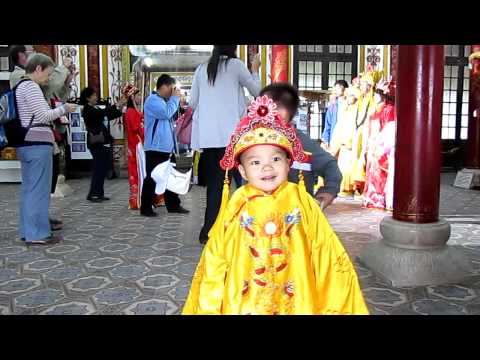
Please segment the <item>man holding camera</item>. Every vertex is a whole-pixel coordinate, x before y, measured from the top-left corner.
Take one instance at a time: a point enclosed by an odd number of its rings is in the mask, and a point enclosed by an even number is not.
[[[144,145],[146,164],[146,177],[143,184],[141,199],[141,206],[140,211],[141,215],[149,217],[157,216],[152,207],[155,200],[155,182],[151,176],[152,171],[160,164],[169,160],[174,150],[174,136],[172,122],[172,118],[178,110],[180,101],[181,94],[180,89],[175,87],[176,80],[167,74],[163,74],[157,79],[156,90],[145,99],[144,110],[144,117],[145,139]],[[170,191],[166,190],[164,195],[167,212],[174,213],[186,214],[190,212],[180,205],[180,200],[177,194]]]

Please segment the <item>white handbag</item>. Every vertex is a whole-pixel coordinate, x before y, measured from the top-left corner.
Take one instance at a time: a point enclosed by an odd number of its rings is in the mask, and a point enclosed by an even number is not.
[[[163,194],[167,190],[174,192],[181,195],[185,195],[188,191],[190,187],[191,178],[192,174],[192,168],[186,173],[179,172],[175,169],[173,164],[169,160],[162,163],[155,167],[151,174],[151,176],[156,183],[155,194]]]
[[[186,173],[179,172],[175,168],[171,167],[171,172],[170,170],[167,185],[168,190],[181,195],[185,195],[189,191],[191,180],[192,172],[192,168]]]
[[[192,168],[186,173],[180,172],[174,168],[177,165],[168,160],[156,166],[152,171],[151,176],[156,183],[155,194],[163,194],[167,190],[184,196],[189,191],[193,169]],[[172,122],[170,122],[173,137],[175,154],[179,156],[178,144]]]

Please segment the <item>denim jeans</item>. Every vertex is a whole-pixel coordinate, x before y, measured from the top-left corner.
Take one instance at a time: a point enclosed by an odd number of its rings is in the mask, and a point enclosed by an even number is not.
[[[17,148],[17,156],[21,163],[21,170],[22,180],[20,198],[20,211],[19,232],[20,238],[25,238],[27,242],[45,239],[52,234],[49,221],[49,213],[50,197],[52,182],[52,169],[53,147],[49,145],[34,145]]]

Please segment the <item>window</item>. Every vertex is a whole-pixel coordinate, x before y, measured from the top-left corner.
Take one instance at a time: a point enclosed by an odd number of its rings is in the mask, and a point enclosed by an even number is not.
[[[448,140],[458,142],[467,139],[468,125],[468,115],[470,70],[468,66],[468,57],[470,53],[470,46],[456,45],[445,45],[444,85],[442,112],[442,129],[441,134],[442,140]]]
[[[294,48],[294,83],[299,90],[327,90],[333,87],[336,81],[343,79],[350,83],[353,77],[357,72],[357,46],[353,45],[296,45]],[[310,122],[309,133],[311,138],[316,140],[319,139],[322,131],[325,113],[325,109],[321,109],[318,103],[313,103],[310,109]]]
[[[10,70],[9,51],[9,45],[0,45],[0,71],[8,71]]]

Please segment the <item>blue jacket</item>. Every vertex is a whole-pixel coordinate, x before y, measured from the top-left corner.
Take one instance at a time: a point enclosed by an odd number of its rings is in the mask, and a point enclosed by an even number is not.
[[[145,151],[154,151],[170,153],[174,151],[174,136],[172,120],[173,115],[177,112],[180,99],[175,96],[171,96],[167,101],[161,97],[154,91],[145,101],[144,108],[144,116],[145,138],[144,147]]]
[[[332,138],[333,132],[334,129],[336,124],[338,111],[338,99],[335,103],[330,105],[327,109],[327,111],[325,117],[325,125],[323,133],[321,137],[322,141],[329,145]]]

